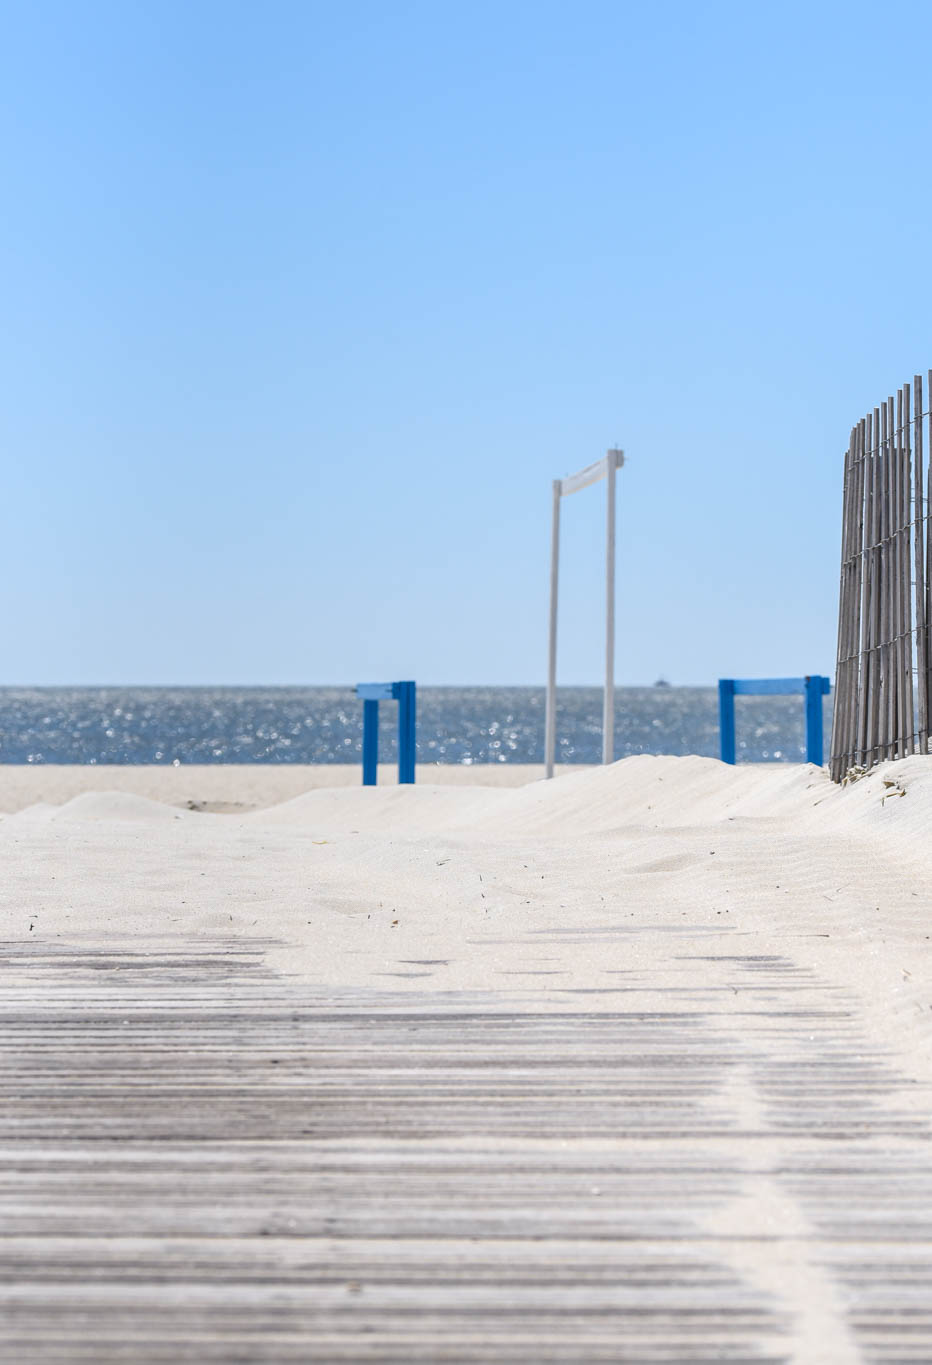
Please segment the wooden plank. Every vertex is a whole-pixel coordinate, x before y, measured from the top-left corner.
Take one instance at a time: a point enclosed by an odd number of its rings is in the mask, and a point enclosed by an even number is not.
[[[915,585],[914,610],[916,638],[917,688],[917,747],[920,753],[928,753],[929,706],[928,679],[928,624],[926,612],[924,520],[923,492],[924,488],[923,399],[922,376],[917,374],[913,382],[914,419],[913,506],[912,510]]]
[[[855,539],[857,558],[857,606],[854,625],[855,633],[853,644],[857,656],[854,666],[854,695],[852,701],[851,734],[851,764],[864,764],[866,740],[867,636],[867,582],[866,509],[865,505],[867,472],[866,424],[863,417],[856,426],[856,439],[858,456],[855,501],[857,516]]]
[[[851,489],[851,470],[854,457],[854,440],[850,437],[844,460],[843,499],[841,538],[841,559],[836,659],[835,688],[831,742],[831,765],[830,770],[833,781],[840,781],[847,769],[845,749],[845,711],[848,681],[846,665],[846,623],[848,610],[846,573]]]
[[[864,507],[862,607],[862,656],[860,669],[859,718],[860,764],[867,766],[872,760],[872,738],[870,704],[872,694],[871,679],[873,675],[872,590],[873,558],[872,526],[873,510],[872,491],[873,469],[872,440],[872,416],[867,414],[862,423],[862,436],[864,452]]]
[[[913,723],[912,684],[911,612],[910,607],[912,583],[911,548],[911,534],[909,524],[911,469],[911,446],[907,438],[905,418],[909,403],[908,388],[904,385],[898,392],[897,402],[898,430],[897,452],[898,458],[898,554],[900,699],[899,712],[900,753],[904,757],[913,751],[914,727]]]
[[[849,689],[849,708],[846,719],[847,748],[847,768],[860,762],[860,727],[858,723],[858,701],[861,689],[861,618],[864,613],[864,423],[858,422],[853,434],[854,448],[854,486],[851,492],[851,540],[850,544],[851,572],[851,607],[849,627],[850,682]]]
[[[871,519],[871,588],[870,595],[871,667],[869,717],[869,765],[878,762],[883,756],[883,736],[881,711],[883,654],[882,645],[883,612],[882,607],[883,590],[881,537],[882,533],[882,460],[880,410],[875,407],[869,420],[871,435],[871,486],[870,497]]]
[[[886,734],[884,702],[884,630],[885,622],[884,595],[885,589],[883,540],[884,522],[883,482],[885,473],[880,408],[875,408],[876,486],[874,490],[876,551],[874,592],[875,596],[875,622],[876,626],[875,651],[874,703],[876,710],[876,747],[873,762],[882,761],[886,756],[885,750]]]
[[[906,752],[906,736],[904,654],[905,621],[903,608],[905,596],[903,577],[902,465],[902,417],[903,401],[902,390],[898,389],[895,400],[891,400],[892,421],[891,468],[892,497],[891,506],[893,547],[893,626],[895,693],[894,755],[898,758],[904,757]]]
[[[849,591],[850,599],[847,652],[849,657],[848,697],[845,720],[846,749],[845,770],[859,762],[859,739],[858,706],[860,687],[860,643],[863,585],[863,564],[864,456],[862,423],[857,423],[852,434],[854,457],[851,494],[849,542],[850,578]]]
[[[647,967],[629,967],[637,931],[607,914],[596,941],[629,964],[593,1007],[589,991],[538,987],[518,1000],[501,991],[335,989],[279,978],[265,966],[263,941],[188,939],[0,944],[0,1357],[30,1365],[271,1365],[344,1364],[501,1365],[708,1361],[920,1360],[932,1357],[932,1168],[926,1115],[913,1086],[866,1031],[855,999],[746,932],[729,942],[703,924],[679,923]],[[527,942],[558,954],[588,935],[536,930]]]
[[[891,667],[893,684],[892,731],[892,757],[897,758],[904,756],[901,746],[902,698],[901,616],[900,611],[901,588],[900,573],[900,537],[899,514],[900,488],[899,427],[899,399],[892,397],[888,400],[889,409],[890,455],[890,528],[891,550]]]
[[[932,505],[926,480],[932,481],[932,370],[929,370],[923,401],[917,401],[917,442],[922,442],[923,458],[916,472],[918,498],[917,525],[921,538],[922,564],[916,580],[917,644],[917,666],[923,670],[918,685],[920,704],[920,746],[923,752],[929,752],[930,744],[929,732],[932,727],[932,596],[932,542],[930,538],[929,512]]]
[[[886,429],[884,499],[885,533],[886,631],[885,637],[887,660],[885,679],[886,742],[885,755],[889,760],[898,757],[897,743],[898,691],[896,590],[897,584],[896,539],[896,472],[894,398],[890,395],[885,406],[885,425]]]
[[[855,608],[853,572],[853,530],[856,518],[855,499],[857,460],[857,428],[851,432],[845,458],[843,498],[841,561],[836,679],[834,708],[833,712],[831,773],[834,780],[840,781],[851,765],[851,732],[850,719],[854,710],[852,659],[852,621]]]
[[[892,664],[894,684],[893,711],[893,757],[898,758],[905,757],[903,687],[903,628],[902,607],[903,593],[902,572],[901,481],[900,422],[901,399],[898,394],[888,400],[890,417],[891,499],[890,507],[891,555],[892,578],[891,582]]]
[[[911,390],[907,383],[901,389],[900,488],[900,502],[901,548],[900,557],[903,697],[902,701],[904,752],[909,755],[916,751],[916,733],[914,703],[913,672],[912,557],[911,501],[912,497]]]
[[[862,453],[862,490],[861,494],[862,538],[861,637],[858,706],[858,763],[866,766],[871,760],[870,705],[873,670],[871,617],[872,607],[871,589],[873,562],[872,537],[872,519],[873,513],[872,486],[871,419],[869,415],[860,422],[860,441]]]
[[[879,542],[880,548],[879,579],[880,617],[879,651],[881,668],[880,681],[880,732],[879,757],[884,760],[892,758],[892,708],[893,694],[890,640],[892,635],[891,615],[889,521],[889,486],[890,462],[888,456],[889,444],[887,404],[883,403],[880,409],[879,456]]]
[[[924,594],[922,616],[922,628],[924,640],[925,668],[925,687],[927,699],[927,726],[932,730],[932,527],[929,522],[932,511],[932,368],[927,373],[925,431],[925,442],[927,474],[923,489],[924,498],[921,518],[925,545]]]

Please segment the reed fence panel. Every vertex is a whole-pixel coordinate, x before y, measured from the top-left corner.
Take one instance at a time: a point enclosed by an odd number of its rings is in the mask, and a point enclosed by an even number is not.
[[[837,663],[830,769],[833,780],[842,781],[854,772],[886,760],[929,751],[929,638],[932,573],[932,540],[928,526],[932,493],[932,411],[924,409],[924,394],[932,397],[932,370],[928,371],[925,388],[919,375],[854,425],[845,454]]]

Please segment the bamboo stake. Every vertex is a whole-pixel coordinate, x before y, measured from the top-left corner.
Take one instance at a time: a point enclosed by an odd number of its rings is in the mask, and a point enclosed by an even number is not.
[[[847,769],[846,754],[848,740],[847,725],[850,703],[850,670],[849,659],[851,602],[850,597],[851,506],[853,483],[854,430],[852,430],[845,456],[841,537],[841,567],[839,587],[839,600],[835,690],[831,747],[831,773],[833,780],[838,781]]]
[[[891,758],[893,726],[891,713],[894,695],[891,654],[892,625],[891,620],[891,576],[889,533],[890,527],[890,484],[889,427],[887,406],[885,402],[881,407],[881,490],[880,497],[881,519],[881,649],[882,653],[881,722],[883,739],[881,756],[884,760]]]
[[[862,517],[861,479],[863,466],[860,437],[860,424],[852,429],[849,446],[851,457],[846,522],[845,550],[847,563],[847,581],[846,585],[847,609],[845,649],[846,667],[844,710],[844,772],[856,762],[858,727],[859,635],[861,608],[861,591],[860,532]]]
[[[903,640],[901,551],[902,541],[901,507],[902,464],[899,431],[899,400],[898,395],[893,404],[894,415],[892,428],[893,438],[891,444],[892,466],[891,474],[893,574],[892,590],[893,594],[893,664],[895,680],[895,701],[894,758],[905,757],[904,714]]]
[[[910,424],[911,418],[911,393],[909,383],[902,387],[900,511],[901,531],[901,553],[900,557],[902,630],[904,750],[908,755],[915,752],[915,723],[913,677],[911,564],[910,560],[911,534],[910,524],[912,469]]]
[[[922,626],[925,642],[925,687],[927,699],[927,731],[932,728],[932,663],[932,526],[929,521],[932,514],[932,368],[927,373],[926,401],[928,405],[926,418],[927,452],[928,482],[923,490],[925,499],[921,517],[925,541],[925,572],[924,579],[925,589],[922,614]],[[927,748],[932,739],[927,732]]]
[[[870,418],[866,417],[859,424],[859,442],[861,457],[861,475],[859,499],[861,522],[860,550],[861,554],[861,601],[858,718],[857,763],[863,765],[867,762],[868,748],[868,722],[871,672],[870,636],[871,602],[870,596],[871,548],[871,493]]]
[[[901,521],[902,473],[901,444],[902,410],[902,391],[898,389],[895,401],[891,399],[891,480],[892,590],[893,667],[895,680],[893,750],[893,757],[898,758],[905,756],[905,691],[903,637],[902,527]]]
[[[892,631],[894,686],[894,712],[893,757],[899,758],[904,756],[903,725],[902,613],[901,608],[902,587],[901,574],[901,537],[900,514],[901,486],[901,465],[899,427],[901,401],[898,394],[892,403],[891,422],[891,486],[892,588]]]
[[[889,461],[887,457],[888,427],[886,402],[880,409],[881,422],[878,442],[879,458],[879,518],[880,572],[879,577],[880,599],[880,626],[879,639],[881,667],[879,756],[885,760],[890,757],[889,748],[891,730],[890,721],[890,702],[892,695],[889,653],[890,627],[889,550],[887,542],[889,498]]]
[[[881,625],[882,611],[880,529],[881,523],[881,501],[880,496],[881,478],[880,429],[879,409],[875,408],[867,418],[870,449],[870,552],[871,587],[870,596],[870,646],[871,684],[869,694],[869,745],[868,764],[878,761],[881,753],[881,735],[880,704],[882,681]]]
[[[900,468],[898,426],[896,415],[896,401],[892,395],[888,400],[888,428],[890,439],[888,451],[890,464],[890,484],[889,524],[890,544],[891,669],[893,686],[891,716],[891,757],[898,758],[905,754],[901,743],[902,695],[902,627],[900,608],[901,595],[899,502],[900,498]]]
[[[836,772],[843,745],[842,733],[843,729],[842,716],[845,680],[844,675],[844,631],[846,604],[846,542],[851,446],[849,441],[844,460],[839,589],[834,708],[833,713],[831,748],[832,778],[837,781]]]
[[[923,399],[922,376],[916,374],[913,383],[915,438],[913,527],[914,543],[915,603],[918,711],[917,740],[919,753],[928,753],[928,642],[926,610],[923,486]]]
[[[849,650],[851,658],[850,709],[847,722],[848,736],[847,767],[858,763],[860,744],[860,721],[859,702],[861,686],[861,625],[863,613],[863,531],[864,509],[864,470],[863,425],[859,422],[854,429],[854,486],[852,494],[852,522],[851,540],[853,605],[850,627],[851,636]]]
[[[926,697],[927,749],[932,752],[932,522],[932,420],[932,369],[927,373],[927,384],[925,401],[927,425],[924,438],[926,455],[925,464],[927,472],[923,477],[918,518],[924,536],[924,591],[921,617],[925,662],[924,678]]]

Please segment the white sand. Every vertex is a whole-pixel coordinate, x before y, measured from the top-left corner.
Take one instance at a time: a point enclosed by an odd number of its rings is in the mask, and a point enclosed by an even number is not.
[[[0,766],[0,812],[12,812],[41,801],[58,804],[86,791],[123,791],[182,807],[229,813],[268,807],[315,788],[361,786],[360,763],[307,765],[287,764],[200,765],[28,765]],[[420,765],[417,770],[419,782],[461,786],[519,786],[544,777],[543,765],[494,764],[474,765]],[[397,765],[387,764],[379,766],[379,785],[397,785]],[[576,772],[584,770],[581,765],[557,770]]]
[[[15,809],[30,795],[42,802],[0,819],[5,937],[91,935],[105,940],[163,931],[260,936],[274,940],[273,961],[308,981],[339,986],[409,988],[495,990],[557,1010],[569,1007],[565,987],[598,989],[618,966],[649,968],[661,935],[675,927],[692,944],[734,937],[744,951],[785,953],[826,980],[857,991],[871,1034],[894,1047],[913,1076],[932,1075],[932,868],[925,841],[932,814],[932,757],[883,766],[844,790],[811,766],[725,766],[712,759],[642,757],[513,789],[473,785],[478,776],[502,781],[517,774],[504,768],[441,770],[469,785],[317,789],[294,795],[311,770],[293,768],[105,769],[0,769],[0,805]],[[267,806],[247,814],[205,814],[151,800],[154,791],[167,800]],[[599,940],[600,925],[637,929],[622,948]],[[571,1008],[599,1008],[599,996],[573,995]]]
[[[722,1127],[701,1138],[703,1162],[733,1173],[723,1193],[708,1201],[691,1241],[665,1241],[671,1209],[642,1210],[630,1185],[624,1185],[642,1256],[713,1252],[790,1324],[779,1355],[802,1365],[853,1365],[864,1358],[850,1328],[851,1301],[836,1259],[853,1256],[894,1326],[917,1309],[925,1282],[903,1271],[928,1227],[927,1147],[932,1066],[932,867],[925,846],[932,813],[932,757],[882,767],[844,790],[809,766],[725,767],[713,759],[644,757],[515,788],[463,784],[463,773],[506,779],[515,771],[446,769],[460,785],[299,790],[307,769],[0,769],[0,797],[8,810],[40,795],[43,801],[0,818],[4,939],[103,945],[121,951],[174,934],[269,941],[269,960],[299,984],[340,991],[337,1004],[385,1013],[430,998],[430,1010],[491,1010],[499,1020],[562,1011],[582,1058],[590,1045],[581,1012],[622,1020],[664,1018],[675,1056],[703,1026],[734,1063],[715,1098]],[[606,1170],[646,1159],[633,1128],[593,1148]],[[660,1133],[664,1170],[687,1172],[693,1149]],[[861,1129],[862,1109],[883,1115],[890,1107],[890,1126],[870,1143]],[[795,1186],[823,1163],[823,1203]],[[636,1082],[632,1104],[667,1084],[660,1071]],[[212,801],[238,814],[201,813],[167,802]],[[595,1188],[579,1195],[593,1220],[601,1215]],[[840,1201],[851,1208],[853,1233],[839,1232]],[[547,1160],[573,1143],[553,1135]],[[911,1135],[898,1127],[904,1114],[918,1121]],[[849,1198],[844,1161],[857,1179]]]

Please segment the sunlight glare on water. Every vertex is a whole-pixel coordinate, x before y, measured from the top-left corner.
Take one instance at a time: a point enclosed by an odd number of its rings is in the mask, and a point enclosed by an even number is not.
[[[0,688],[0,763],[176,764],[181,763],[355,763],[361,760],[362,708],[350,687],[232,688]],[[539,763],[543,761],[544,691],[539,687],[451,687],[418,689],[418,763]],[[616,757],[645,753],[718,755],[717,695],[714,688],[620,688],[616,693]],[[739,761],[800,762],[804,757],[803,708],[799,697],[740,698],[736,709]],[[601,762],[601,689],[565,687],[558,692],[557,761],[591,764]],[[395,704],[381,704],[380,758],[390,762],[396,755]],[[830,699],[826,699],[826,737],[830,727]]]

